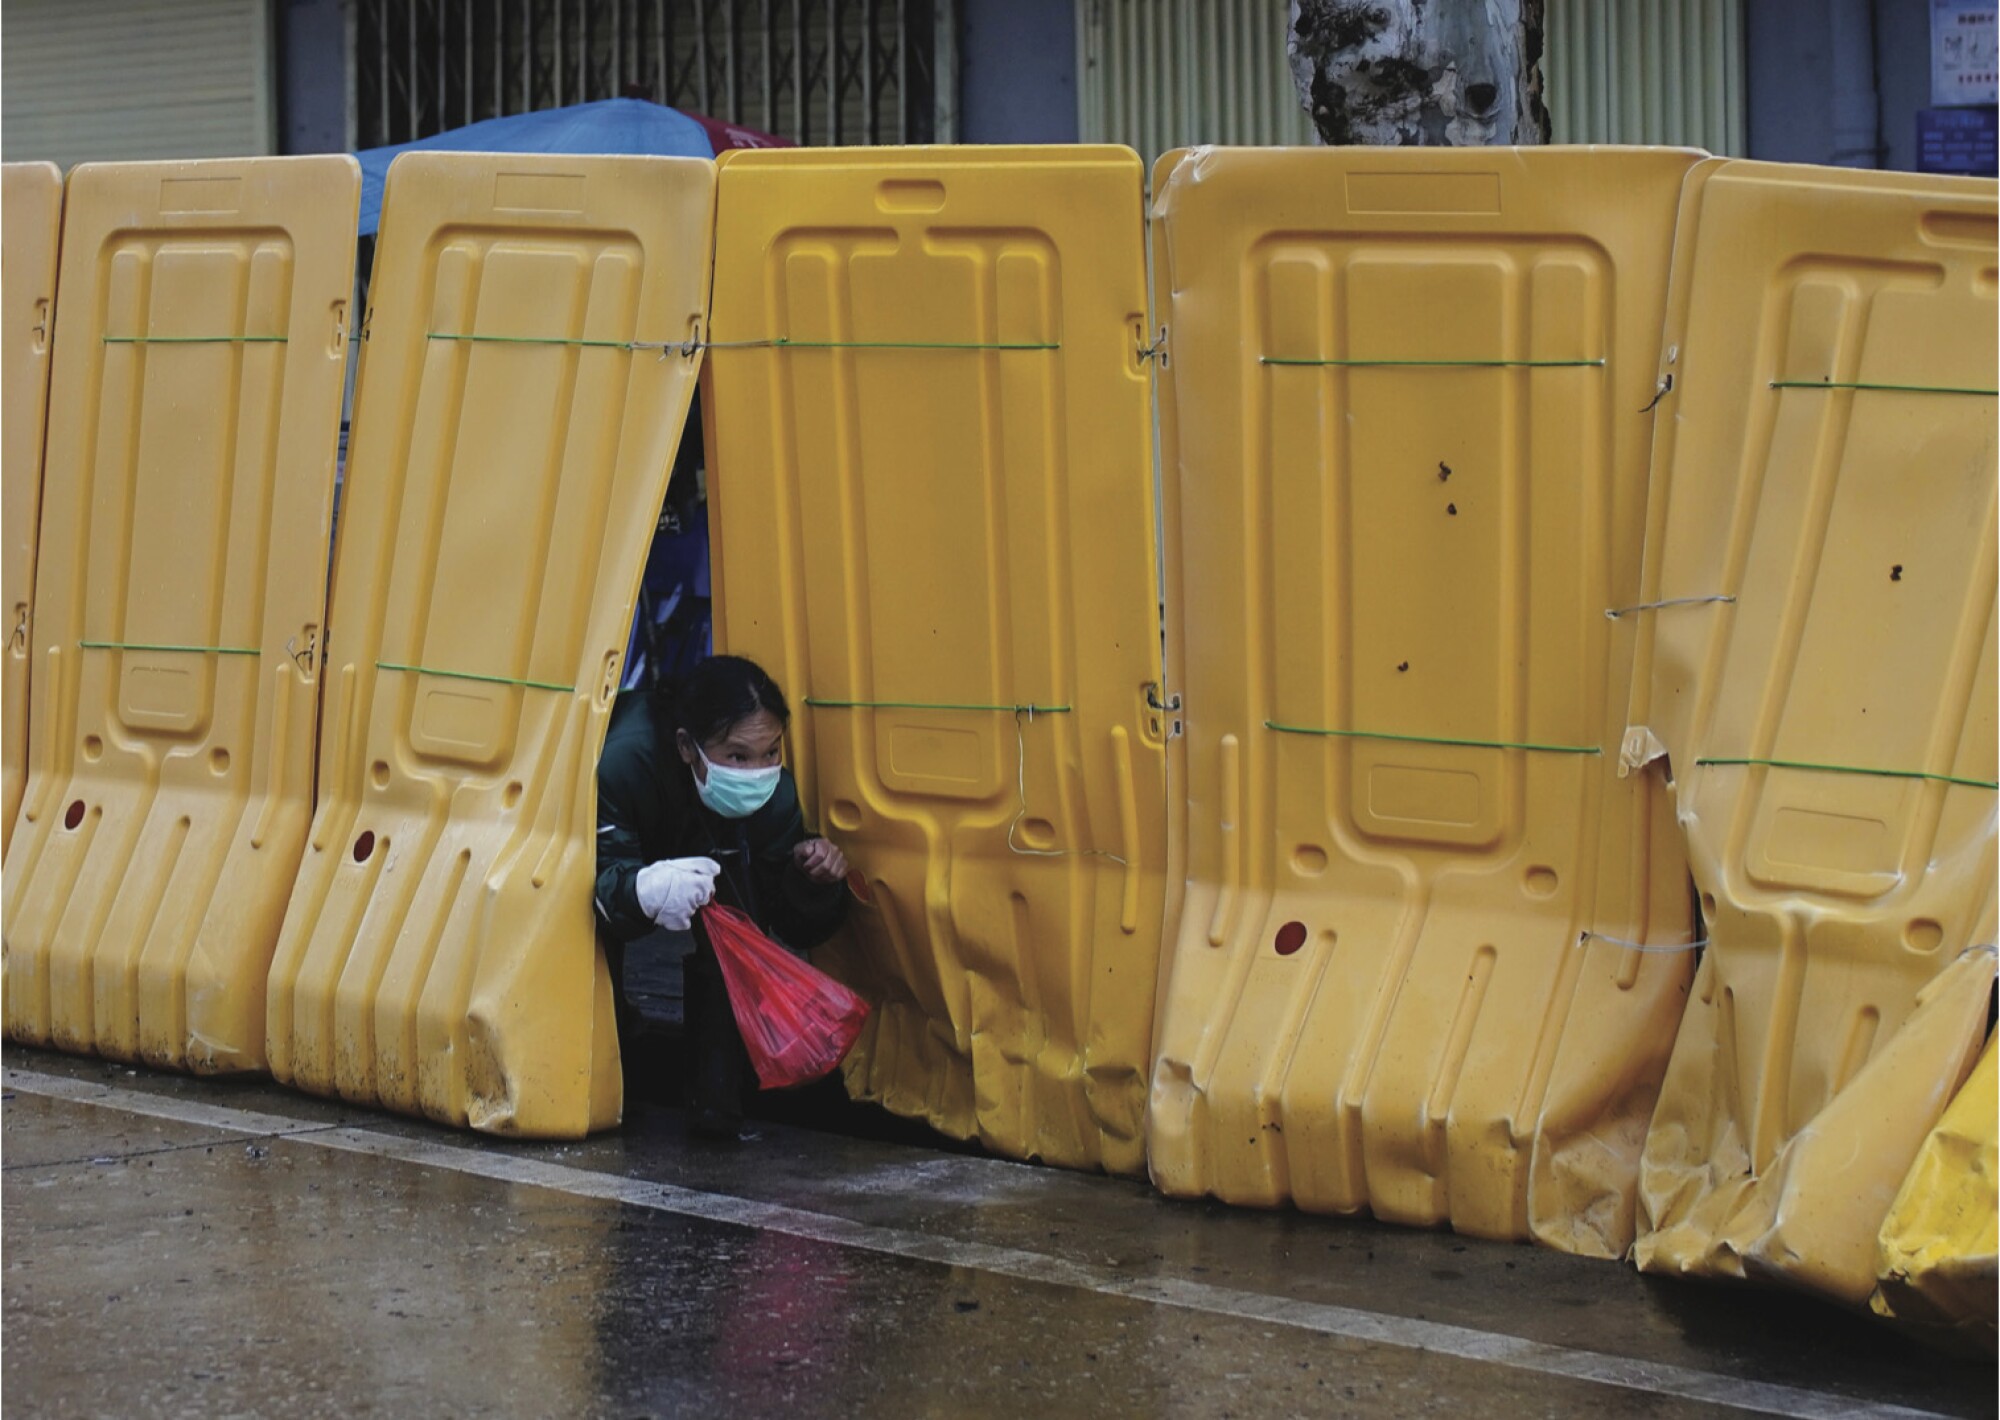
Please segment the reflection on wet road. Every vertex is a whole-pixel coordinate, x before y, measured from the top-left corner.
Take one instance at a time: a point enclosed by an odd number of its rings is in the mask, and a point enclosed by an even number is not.
[[[1641,1279],[1627,1269],[1538,1250],[1339,1220],[1168,1203],[1136,1184],[776,1124],[737,1147],[690,1140],[676,1111],[643,1105],[620,1134],[568,1146],[501,1144],[250,1084],[192,1081],[9,1048],[4,1110],[4,1388],[20,1415],[820,1415],[1692,1414],[1726,1408],[1806,1415],[1992,1414],[1991,1370],[1936,1358],[1866,1322],[1801,1298]]]

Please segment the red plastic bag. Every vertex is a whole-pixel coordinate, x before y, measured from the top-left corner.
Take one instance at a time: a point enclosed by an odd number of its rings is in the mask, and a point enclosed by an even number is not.
[[[739,1030],[763,1090],[806,1084],[834,1070],[863,1029],[869,1008],[858,995],[767,938],[745,914],[713,902],[699,911],[721,969]]]

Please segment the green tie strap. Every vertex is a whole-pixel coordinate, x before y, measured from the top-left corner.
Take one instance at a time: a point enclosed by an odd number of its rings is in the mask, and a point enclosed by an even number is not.
[[[259,648],[184,644],[136,643],[85,639],[77,644],[83,649],[182,654],[202,654],[255,657],[261,654]]]
[[[1857,382],[1772,380],[1769,387],[1777,389],[1844,390],[1980,396],[1992,397],[2000,395],[2000,389],[1870,382]]]
[[[470,343],[567,346],[635,351],[640,350],[678,351],[688,356],[699,350],[744,349],[975,351],[1053,351],[1061,348],[1057,343],[902,341],[809,341],[781,337],[753,340],[667,343],[578,338],[427,332],[426,339]]]
[[[1065,705],[939,703],[919,702],[844,700],[831,700],[808,697],[803,701],[808,707],[838,709],[869,708],[977,712],[1044,714],[1070,713],[1072,707]]]
[[[1607,363],[1604,359],[1528,360],[1491,359],[1487,360],[1457,359],[1339,359],[1262,356],[1259,363],[1276,366],[1335,367],[1491,368],[1549,368],[1602,367]]]
[[[505,685],[571,694],[575,687],[556,683],[477,673],[444,670],[416,665],[376,661],[377,669],[489,684]]]
[[[127,344],[131,345],[164,344],[272,343],[287,343],[288,337],[281,335],[220,335],[198,336],[121,336],[105,335],[100,338],[104,344]]]
[[[1696,766],[1737,767],[1751,766],[1874,777],[1930,781],[1990,790],[2000,789],[2000,782],[1987,781],[1923,771],[1901,770],[1760,758],[1697,758]]]
[[[750,340],[700,342],[697,348],[706,349],[901,350],[939,351],[1054,351],[1061,348],[1058,343],[1023,342],[866,341],[820,341],[776,337]]]
[[[1578,746],[1523,742],[1511,742],[1353,730],[1291,726],[1267,720],[1264,727],[1278,733],[1326,737],[1362,739],[1500,750],[1515,750],[1572,755],[1598,755],[1603,752],[1596,746]]]
[[[623,351],[679,349],[678,345],[670,346],[662,343],[600,339],[433,332],[426,332],[426,339],[452,342],[521,345],[565,346],[613,349]]]

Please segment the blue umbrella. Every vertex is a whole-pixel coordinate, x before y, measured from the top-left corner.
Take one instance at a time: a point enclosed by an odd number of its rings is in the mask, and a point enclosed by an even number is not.
[[[378,229],[387,170],[396,155],[413,150],[714,157],[718,142],[710,133],[722,127],[669,107],[639,99],[615,98],[555,109],[489,119],[411,142],[357,152],[363,175],[358,232],[372,236]],[[731,146],[734,132],[722,139],[723,146]]]

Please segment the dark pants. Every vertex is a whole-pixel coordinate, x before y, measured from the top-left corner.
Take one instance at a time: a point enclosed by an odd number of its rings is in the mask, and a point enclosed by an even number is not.
[[[692,1080],[689,1102],[696,1111],[732,1120],[740,1118],[748,1092],[753,1086],[754,1072],[740,1036],[721,970],[711,947],[697,934],[697,948],[684,962],[685,1019]]]
[[[674,1085],[684,1085],[686,1101],[695,1110],[719,1116],[718,1124],[741,1118],[748,1093],[754,1086],[754,1071],[743,1046],[718,962],[708,944],[696,933],[694,949],[681,959],[682,1028],[676,1053],[672,1027],[647,1017],[628,993],[625,969],[630,956],[627,944],[603,940],[614,993],[616,1020],[628,1098],[670,1102],[678,1098]],[[674,946],[669,937],[642,938],[638,946],[658,951]],[[654,972],[648,978],[655,992],[672,981]]]

